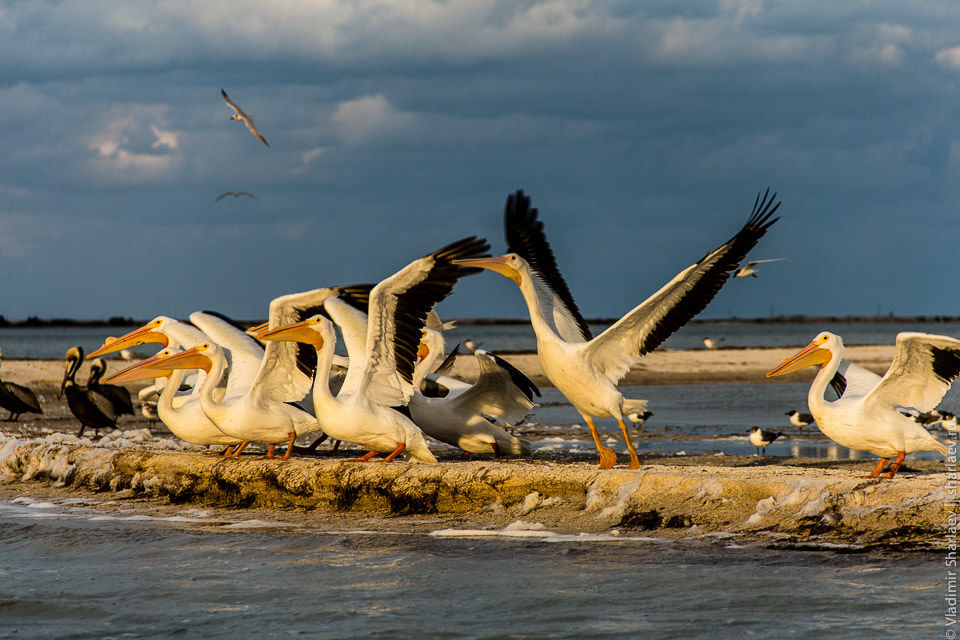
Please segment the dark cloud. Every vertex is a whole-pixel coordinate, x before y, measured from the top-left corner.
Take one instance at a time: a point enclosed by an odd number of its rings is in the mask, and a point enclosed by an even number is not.
[[[587,316],[621,314],[736,231],[748,215],[756,192],[770,185],[781,192],[783,217],[754,252],[756,257],[787,257],[747,282],[732,282],[706,315],[906,313],[960,314],[947,248],[958,231],[960,152],[960,39],[953,28],[960,13],[954,2],[813,5],[727,0],[710,3],[594,3],[582,0],[546,2],[428,3],[173,2],[141,7],[119,2],[16,2],[0,7],[0,120],[6,150],[0,162],[0,261],[5,317],[183,314],[211,306],[242,317],[261,317],[271,296],[318,286],[377,279],[456,237],[481,233],[502,251],[501,213],[506,193],[524,187],[540,208],[563,271]],[[486,274],[469,279],[444,306],[446,315],[523,316],[524,307],[509,281]],[[266,148],[234,121],[219,96],[221,86],[253,116],[272,147]],[[258,201],[214,200],[224,190],[253,191]]]

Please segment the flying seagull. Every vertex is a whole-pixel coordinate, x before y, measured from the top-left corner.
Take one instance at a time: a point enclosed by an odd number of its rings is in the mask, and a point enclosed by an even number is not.
[[[215,201],[218,201],[222,199],[227,196],[232,196],[238,198],[241,196],[246,196],[252,199],[257,200],[257,198],[252,194],[248,192],[244,191],[226,191],[215,198]]]
[[[756,272],[757,272],[756,265],[763,263],[774,262],[782,260],[785,258],[776,258],[772,259],[751,260],[745,266],[740,268],[734,273],[734,277],[740,278],[749,277],[747,276],[757,277]]]
[[[228,106],[236,112],[230,119],[242,121],[254,136],[258,138],[262,142],[269,147],[270,145],[255,127],[253,119],[247,114],[236,104],[230,99],[225,91],[221,88],[221,95]]]

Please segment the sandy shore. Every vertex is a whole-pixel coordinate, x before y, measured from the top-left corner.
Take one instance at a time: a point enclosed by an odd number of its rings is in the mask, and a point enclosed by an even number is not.
[[[644,357],[627,375],[621,383],[628,385],[661,384],[765,383],[794,382],[813,379],[813,368],[790,376],[767,379],[763,375],[797,350],[796,348],[727,348],[712,350],[658,350]],[[63,373],[63,362],[59,360],[26,360],[4,359],[0,371],[2,379],[40,388],[44,395],[56,395]],[[847,346],[845,358],[882,374],[891,363],[895,350],[894,345]],[[529,376],[539,385],[550,386],[541,372],[536,354],[508,354],[503,357]],[[477,369],[476,360],[472,355],[462,355],[457,358],[453,371],[454,376],[470,380],[475,377]],[[111,358],[108,362],[108,375],[133,363]],[[85,364],[77,379],[85,380],[87,369]],[[148,383],[129,385],[135,391]]]

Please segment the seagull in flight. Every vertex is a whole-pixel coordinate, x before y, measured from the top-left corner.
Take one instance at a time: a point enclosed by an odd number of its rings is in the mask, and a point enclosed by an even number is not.
[[[235,112],[230,119],[242,121],[254,136],[258,138],[262,142],[269,147],[270,145],[255,127],[253,119],[247,114],[236,104],[230,99],[225,91],[221,88],[221,94],[225,103]]]
[[[248,192],[244,191],[226,191],[215,198],[215,201],[218,201],[222,199],[227,196],[232,196],[238,198],[241,196],[246,196],[254,200],[258,199],[252,194]]]
[[[757,277],[756,273],[757,271],[756,267],[758,264],[779,261],[785,258],[776,258],[772,259],[750,260],[745,266],[741,267],[734,273],[734,277],[740,278],[749,277],[747,276]]]

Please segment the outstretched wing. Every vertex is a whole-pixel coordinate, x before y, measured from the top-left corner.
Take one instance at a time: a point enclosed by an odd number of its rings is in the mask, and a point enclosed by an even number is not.
[[[891,406],[914,409],[920,412],[931,411],[940,402],[953,380],[960,376],[960,340],[945,336],[911,332],[902,332],[897,335],[895,357],[889,369],[875,389],[864,399],[864,403],[886,408]]]
[[[508,253],[515,253],[524,259],[530,266],[534,276],[534,285],[543,315],[561,337],[568,342],[584,342],[592,339],[589,327],[575,303],[566,283],[559,271],[551,248],[546,238],[542,222],[538,218],[538,209],[530,207],[530,199],[521,189],[508,196],[505,208],[505,231]]]
[[[485,240],[471,237],[456,242],[413,262],[403,269],[380,283],[371,292],[363,372],[357,392],[365,394],[371,401],[388,406],[405,405],[413,393],[413,371],[427,313],[436,304],[450,294],[459,277],[479,272],[474,268],[467,268],[453,264],[452,260],[483,257],[490,248]]]
[[[650,352],[708,305],[749,251],[779,218],[771,218],[781,204],[776,201],[776,193],[770,196],[769,187],[762,197],[758,193],[751,215],[745,225],[729,240],[680,273],[672,280],[588,344],[584,353],[612,382],[617,383],[637,358]]]

